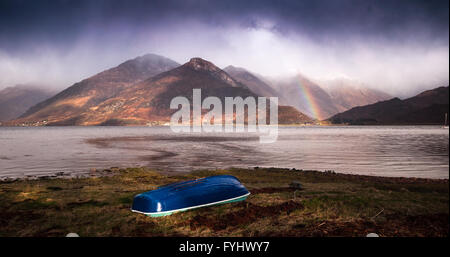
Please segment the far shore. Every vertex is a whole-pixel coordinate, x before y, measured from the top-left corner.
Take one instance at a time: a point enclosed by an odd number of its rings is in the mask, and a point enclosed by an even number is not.
[[[122,169],[114,167],[93,172],[90,177],[78,178],[59,178],[23,179],[0,182],[0,236],[52,236],[61,237],[73,231],[83,237],[88,236],[344,236],[363,237],[372,232],[385,237],[409,236],[430,237],[447,237],[449,229],[449,179],[429,179],[365,176],[292,169],[263,168],[243,169],[230,169],[209,171],[203,170],[181,175],[166,175],[143,167]],[[178,181],[208,176],[227,173],[236,176],[251,191],[251,196],[243,202],[198,209],[158,218],[153,218],[131,212],[130,208],[134,195],[154,189],[158,186]],[[290,187],[293,182],[301,187]]]
[[[434,123],[412,124],[361,124],[339,123],[331,123],[324,121],[320,121],[316,123],[291,123],[267,124],[266,126],[294,127],[334,127],[356,127],[363,126],[361,127],[382,126],[439,126],[443,127],[448,126],[448,124],[444,126],[443,124]],[[0,122],[0,127],[44,127],[170,127],[171,125],[167,124],[131,124],[109,125],[104,125],[100,124],[94,125],[49,125],[44,123],[34,124],[12,124],[8,122]],[[183,126],[181,125],[172,125],[174,126]]]

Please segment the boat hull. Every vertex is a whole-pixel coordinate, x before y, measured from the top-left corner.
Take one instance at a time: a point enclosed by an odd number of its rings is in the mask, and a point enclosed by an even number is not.
[[[175,213],[203,207],[242,201],[246,199],[250,194],[246,188],[242,185],[238,179],[233,176],[227,175],[221,175],[176,183],[161,187],[155,190],[149,191],[135,196],[133,201],[132,212],[141,213],[153,217],[167,216]]]

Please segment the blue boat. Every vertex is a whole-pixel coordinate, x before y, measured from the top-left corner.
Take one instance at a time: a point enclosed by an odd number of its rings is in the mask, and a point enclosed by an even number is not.
[[[132,211],[155,217],[170,215],[177,212],[185,211],[196,208],[245,200],[251,194],[240,182],[236,177],[229,175],[219,175],[175,183],[167,185],[151,191],[145,192],[135,196],[133,202]]]

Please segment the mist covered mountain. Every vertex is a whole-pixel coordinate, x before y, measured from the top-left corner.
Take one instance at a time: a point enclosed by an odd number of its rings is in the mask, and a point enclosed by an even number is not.
[[[302,112],[319,120],[323,120],[343,111],[359,106],[370,104],[378,101],[390,99],[392,97],[381,91],[369,88],[365,85],[356,81],[345,79],[340,79],[324,81],[315,81],[301,74],[294,76],[285,78],[267,79],[267,83],[277,92],[278,96],[283,98],[287,104],[295,107]]]
[[[246,85],[250,90],[258,95],[262,96],[271,97],[279,97],[279,93],[273,88],[255,75],[243,68],[230,65],[223,69],[236,80]]]
[[[357,81],[348,79],[344,79],[340,78],[342,79],[337,79],[319,82],[320,86],[329,94],[332,100],[339,112],[342,112],[358,106],[362,106],[390,99],[393,97],[388,94],[378,90],[372,89],[361,83]]]
[[[40,102],[49,98],[55,94],[52,90],[44,89],[44,87],[40,87],[35,85],[17,85],[13,87],[8,87],[0,91],[0,123],[9,120],[14,119],[20,116],[32,106]]]
[[[123,90],[138,82],[160,73],[177,67],[179,64],[167,58],[152,54],[148,54],[125,62],[115,67],[99,73],[91,77],[78,82],[49,99],[34,106],[21,116],[19,120],[27,123],[44,122],[56,123],[71,120],[75,121],[81,115],[95,108],[96,106],[121,92]],[[72,124],[78,124],[76,121]]]
[[[316,83],[301,74],[292,77],[272,80],[271,81],[271,85],[278,93],[282,97],[287,101],[287,104],[293,106],[310,117],[320,120],[324,119],[334,114],[339,112],[330,95]]]

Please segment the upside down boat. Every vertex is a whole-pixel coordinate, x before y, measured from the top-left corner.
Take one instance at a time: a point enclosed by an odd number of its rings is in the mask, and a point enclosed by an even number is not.
[[[156,217],[170,215],[174,213],[188,210],[196,208],[245,200],[251,194],[240,182],[236,177],[229,175],[219,175],[175,183],[160,187],[158,189],[142,193],[134,197],[132,208],[133,212],[141,213],[152,217]]]

